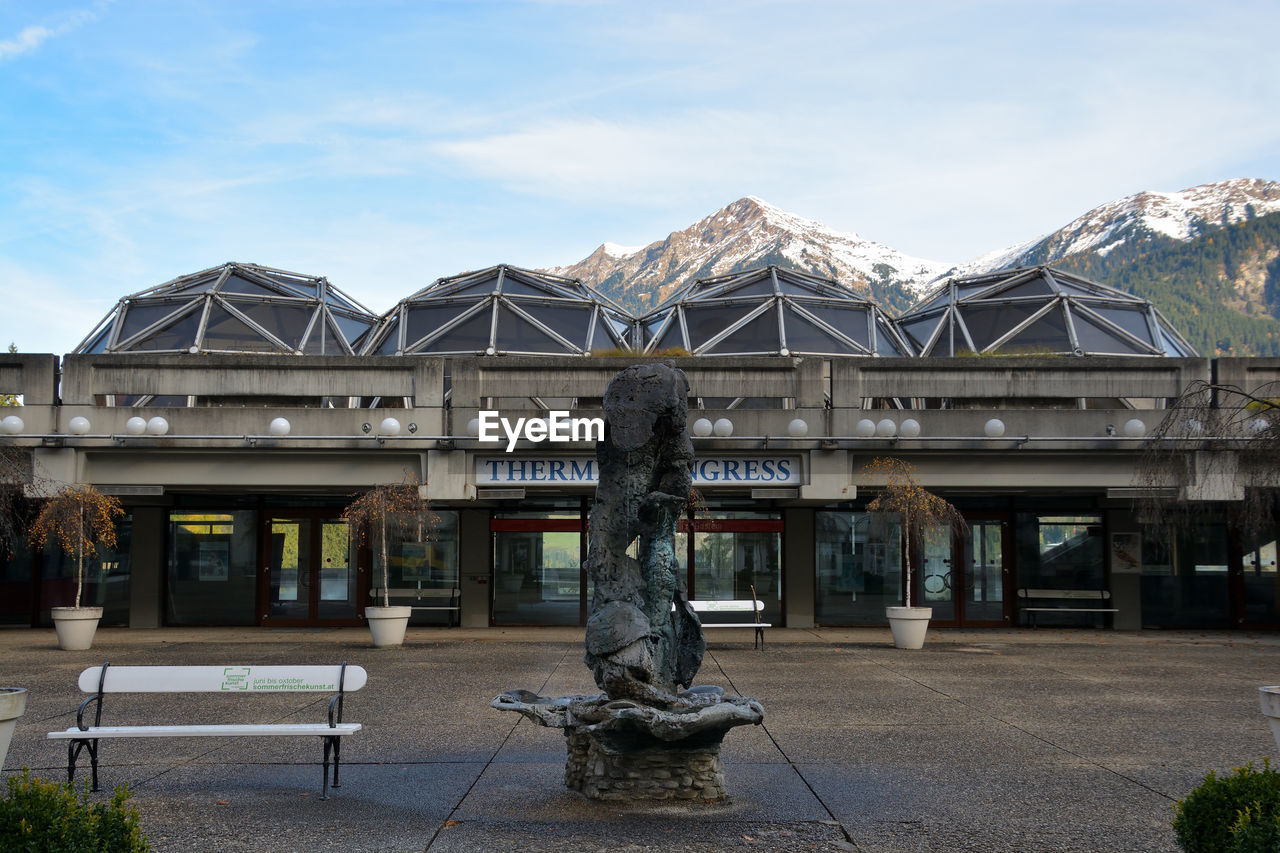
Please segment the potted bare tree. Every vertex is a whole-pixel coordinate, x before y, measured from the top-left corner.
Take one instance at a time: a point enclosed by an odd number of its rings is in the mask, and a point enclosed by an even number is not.
[[[115,520],[124,514],[119,499],[101,494],[91,485],[68,485],[63,486],[43,503],[28,532],[29,539],[34,547],[41,548],[51,541],[76,562],[75,600],[73,606],[53,607],[51,613],[60,648],[67,650],[86,650],[90,647],[103,611],[103,607],[81,607],[81,601],[87,560],[96,559],[98,547],[113,548],[117,545]]]
[[[390,544],[394,537],[408,535],[421,542],[432,540],[438,522],[426,501],[420,495],[417,480],[408,479],[400,483],[374,486],[362,493],[346,507],[342,516],[361,545],[369,544],[380,561],[380,588],[381,605],[366,605],[365,612],[375,647],[398,646],[403,644],[412,608],[408,606],[394,606],[390,604],[389,582]]]
[[[900,519],[904,539],[905,579],[905,606],[886,606],[895,647],[915,650],[922,648],[932,611],[931,607],[915,607],[912,603],[914,581],[913,540],[920,541],[924,528],[934,525],[950,525],[952,531],[963,535],[968,527],[961,513],[949,502],[916,483],[913,466],[899,459],[890,457],[877,457],[863,468],[867,479],[874,481],[883,479],[884,483],[878,496],[865,506],[868,512],[881,515],[897,515]]]

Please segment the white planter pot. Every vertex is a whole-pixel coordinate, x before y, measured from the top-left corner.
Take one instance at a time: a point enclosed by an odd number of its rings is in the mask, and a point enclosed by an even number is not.
[[[1268,719],[1279,750],[1280,748],[1280,686],[1265,686],[1259,688],[1261,711]]]
[[[924,643],[929,621],[932,615],[932,609],[928,607],[886,607],[886,616],[888,617],[895,647],[902,649],[921,649]]]
[[[11,687],[0,687],[0,769],[3,768],[17,720],[24,713],[27,697],[27,688]]]
[[[408,621],[412,613],[412,606],[366,606],[365,613],[372,635],[372,639],[374,647],[402,646],[406,634]]]
[[[60,648],[64,650],[86,650],[90,649],[100,620],[103,614],[103,607],[52,607],[51,613]]]

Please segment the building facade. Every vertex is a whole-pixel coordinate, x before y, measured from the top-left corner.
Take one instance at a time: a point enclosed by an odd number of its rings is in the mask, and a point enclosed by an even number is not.
[[[458,603],[459,612],[420,610],[414,622],[471,626],[584,624],[589,591],[582,567],[595,474],[594,441],[519,437],[482,441],[476,423],[486,410],[508,419],[600,418],[603,388],[628,359],[588,355],[440,355],[427,348],[413,355],[168,352],[84,352],[68,356],[0,354],[0,393],[20,395],[22,406],[6,410],[1,444],[31,452],[39,483],[90,483],[125,503],[120,542],[86,590],[87,602],[104,605],[106,625],[356,625],[382,580],[373,556],[354,542],[339,515],[354,493],[373,484],[418,480],[439,521],[399,540],[388,563],[389,585],[403,603]],[[915,547],[914,601],[934,607],[934,625],[1011,627],[1024,624],[1018,589],[1107,590],[1120,628],[1280,628],[1280,580],[1276,568],[1276,531],[1244,536],[1228,523],[1233,488],[1199,458],[1232,450],[1209,440],[1160,486],[1200,501],[1207,512],[1171,533],[1142,527],[1133,513],[1141,456],[1171,401],[1197,379],[1252,388],[1280,378],[1280,360],[1151,356],[933,358],[776,354],[664,358],[689,376],[698,505],[681,526],[677,545],[692,598],[762,598],[768,622],[792,627],[884,624],[884,607],[904,599],[902,538],[896,526],[864,512],[878,485],[863,468],[878,455],[911,462],[921,483],[963,510],[969,530],[932,529]],[[17,625],[47,624],[49,607],[69,603],[72,569],[57,553],[18,549],[0,566],[0,622]],[[1095,625],[1089,614],[1058,616],[1058,624]],[[516,304],[521,321],[538,317]]]

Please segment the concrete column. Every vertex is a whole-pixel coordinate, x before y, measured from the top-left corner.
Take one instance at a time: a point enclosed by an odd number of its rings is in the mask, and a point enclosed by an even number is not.
[[[783,517],[785,526],[782,559],[783,587],[785,603],[785,626],[791,628],[814,628],[815,576],[815,511],[807,508],[784,509]]]
[[[167,514],[166,507],[131,507],[132,523],[130,565],[131,569],[129,625],[133,628],[155,628],[161,626],[163,618],[163,597],[165,565],[165,545]]]
[[[490,623],[490,601],[492,593],[492,574],[490,554],[489,510],[467,509],[459,511],[459,536],[460,602],[460,626],[466,628],[479,628],[488,627]]]

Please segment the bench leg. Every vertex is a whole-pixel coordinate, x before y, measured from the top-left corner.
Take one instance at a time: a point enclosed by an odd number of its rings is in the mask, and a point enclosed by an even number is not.
[[[764,646],[764,634],[762,626],[755,628],[755,640],[753,643],[753,648],[758,648],[763,650]]]
[[[81,751],[87,749],[91,760],[91,791],[96,792],[100,791],[98,776],[98,739],[79,739],[68,742],[68,782],[74,782],[76,762]]]
[[[327,799],[328,787],[340,787],[339,775],[340,761],[341,738],[337,736],[325,736],[323,750],[323,778],[322,799]],[[332,785],[330,785],[329,776],[330,757],[332,753],[333,763]]]

